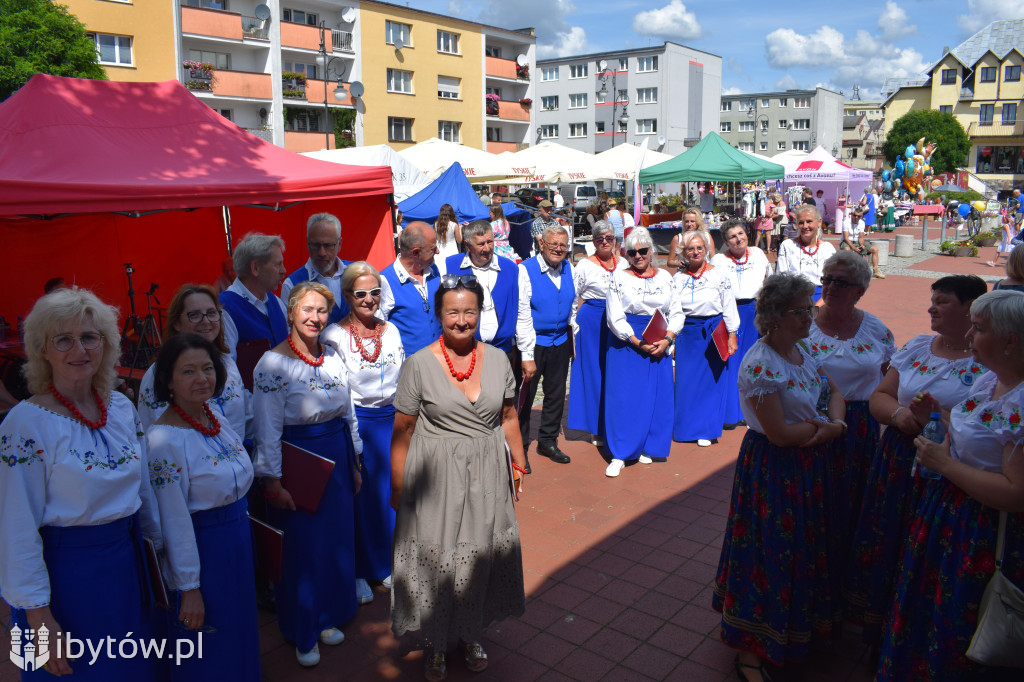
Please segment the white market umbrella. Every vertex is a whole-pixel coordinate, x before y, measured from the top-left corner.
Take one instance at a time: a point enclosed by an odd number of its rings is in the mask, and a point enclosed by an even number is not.
[[[594,155],[598,162],[615,173],[614,179],[621,180],[633,180],[642,157],[640,168],[646,168],[673,159],[671,155],[649,149],[645,150],[638,146],[626,142]]]
[[[423,169],[432,181],[457,161],[461,165],[467,178],[480,182],[499,181],[508,178],[532,174],[533,168],[517,169],[500,157],[482,150],[455,143],[444,141],[437,138],[430,139],[398,152],[402,156],[418,167]]]
[[[353,147],[302,153],[305,156],[344,165],[367,166],[389,166],[392,171],[392,177],[396,202],[402,201],[430,184],[431,178],[419,168],[388,145],[382,144],[360,147]]]
[[[536,183],[585,182],[599,180],[610,180],[616,178],[614,171],[607,167],[593,155],[552,142],[544,142],[513,153],[508,152],[498,155],[500,159],[514,167],[522,169],[535,167],[534,174],[522,182]]]

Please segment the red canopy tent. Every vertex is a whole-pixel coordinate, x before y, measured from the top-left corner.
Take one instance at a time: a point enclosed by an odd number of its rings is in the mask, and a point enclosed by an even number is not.
[[[306,261],[305,226],[309,215],[326,210],[338,215],[343,225],[342,259],[365,259],[380,268],[394,260],[391,215],[392,180],[390,168],[344,166],[300,156],[248,134],[203,104],[178,82],[124,83],[55,77],[39,74],[0,105],[0,241],[4,258],[0,283],[0,312],[8,321],[30,309],[48,279],[56,276],[95,291],[105,300],[125,308],[127,285],[124,263],[133,263],[139,310],[144,313],[142,292],[154,281],[165,304],[184,281],[214,282],[232,244],[251,231],[282,235],[286,242],[285,262],[290,272]]]

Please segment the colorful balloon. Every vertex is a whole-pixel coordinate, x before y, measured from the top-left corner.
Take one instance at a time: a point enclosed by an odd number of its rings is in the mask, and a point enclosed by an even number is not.
[[[913,157],[915,153],[915,149],[914,145],[908,145],[905,150],[905,156],[909,159]]]
[[[971,210],[971,206],[965,203],[961,203],[958,207],[958,212],[961,217],[965,217],[969,214]]]
[[[905,174],[909,177],[913,177],[914,175],[915,164],[914,164],[913,160],[908,160],[905,165]]]
[[[883,170],[881,176],[883,181],[890,181],[891,171],[887,169]]]
[[[891,181],[887,180],[886,182],[885,180],[885,191],[889,192],[890,191],[891,191],[893,186]]]

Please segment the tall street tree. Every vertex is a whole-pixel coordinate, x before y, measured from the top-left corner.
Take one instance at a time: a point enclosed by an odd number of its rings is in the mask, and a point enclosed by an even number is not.
[[[883,151],[888,166],[894,166],[898,156],[904,154],[907,146],[915,146],[922,137],[929,143],[935,143],[937,146],[931,158],[931,166],[934,173],[944,173],[953,172],[966,165],[971,147],[971,143],[963,127],[954,116],[934,110],[916,110],[903,115],[894,122],[883,147]]]
[[[36,73],[106,80],[105,72],[97,62],[95,42],[86,35],[86,28],[66,7],[47,0],[0,0],[0,100],[4,100],[23,85]]]

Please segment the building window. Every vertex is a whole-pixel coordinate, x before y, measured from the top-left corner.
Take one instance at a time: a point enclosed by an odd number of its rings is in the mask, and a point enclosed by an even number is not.
[[[727,101],[723,100],[721,103],[721,111],[726,112],[732,110],[732,101]]]
[[[559,69],[558,65],[553,67],[543,67],[541,73],[541,78],[542,82],[553,81],[557,81],[559,77]]]
[[[655,86],[650,88],[638,88],[637,91],[636,104],[650,103],[658,103],[658,90]]]
[[[486,140],[489,142],[501,142],[501,129],[494,127],[486,127]]]
[[[500,47],[496,46],[485,46],[485,55],[489,57],[501,58],[502,53]]]
[[[587,136],[587,123],[584,122],[580,123],[569,123],[569,138],[581,138]]]
[[[628,103],[629,100],[628,91],[627,89],[621,89],[617,91],[617,102]]]
[[[809,151],[809,141],[794,141],[793,145],[793,149],[797,151]],[[780,146],[780,149],[784,149],[784,146]],[[780,143],[780,145],[784,145],[784,143]]]
[[[985,83],[995,82],[997,77],[997,67],[982,67],[980,70],[980,82]]]
[[[392,117],[388,117],[388,140],[394,142],[409,142],[413,141],[413,119],[409,118]]]
[[[437,51],[441,53],[452,54],[459,54],[459,34],[438,30],[437,33]]]
[[[132,53],[132,38],[128,36],[119,36],[91,32],[88,36],[93,39],[96,45],[99,64],[130,66],[133,64]]]
[[[587,104],[587,93],[574,93],[569,95],[569,103],[568,108],[573,109],[586,108]]]
[[[314,110],[298,109],[293,113],[289,111],[289,119],[285,129],[298,132],[320,132],[319,120],[318,113]]]
[[[955,85],[957,80],[957,73],[956,69],[943,69],[941,73],[941,84],[951,84]]]
[[[390,92],[412,94],[412,72],[408,71],[393,69],[387,69],[387,91]]]
[[[285,8],[282,11],[282,20],[287,22],[303,24],[313,26],[318,25],[319,19],[317,14],[299,10]]]
[[[1013,82],[1019,81],[1021,77],[1021,66],[1017,65],[1006,65],[1004,72],[1004,81]]]
[[[213,64],[216,69],[225,70],[230,69],[230,55],[226,53],[196,50],[188,50],[189,60],[205,63]],[[291,70],[288,66],[283,70]]]
[[[793,122],[793,130],[810,130],[810,119],[795,119]]]
[[[777,150],[780,151],[786,151],[787,147],[787,143],[784,141],[779,141],[777,144]]]
[[[627,127],[628,123],[621,120],[616,122],[616,132],[625,134],[629,131]]]
[[[541,98],[542,102],[542,109],[547,111],[558,110],[559,97],[557,96],[544,96]]]
[[[994,104],[981,104],[979,108],[979,121],[981,125],[990,125],[993,123],[994,115]]]
[[[556,124],[541,125],[541,131],[540,135],[541,139],[554,139],[559,137],[558,129],[558,125]]]
[[[778,124],[778,128],[781,129],[785,129],[789,128],[789,124],[790,125],[788,121],[783,119],[784,120],[779,120]]]
[[[385,30],[386,44],[395,44],[396,39],[400,39],[404,46],[411,46],[411,32],[412,26],[407,24],[385,20]]]
[[[1017,103],[1004,103],[1002,106],[1002,125],[1012,125],[1016,123]]]
[[[628,58],[623,57],[618,59],[618,71],[628,71]]]
[[[451,99],[456,100],[460,99],[460,79],[454,77],[438,76],[438,84],[437,89],[438,97],[444,99]]]
[[[604,121],[595,121],[595,134],[601,134],[605,133],[606,127]]]
[[[740,142],[737,146],[738,149],[742,151],[747,152],[753,153],[754,149],[754,146],[752,142]]]
[[[740,121],[738,127],[738,132],[755,132],[755,121]]]
[[[1024,149],[1020,146],[978,146],[976,172],[981,173],[1024,174],[1024,157],[1022,153]]]
[[[738,111],[744,111],[753,110],[755,107],[755,100],[751,99],[745,100],[740,100],[738,104]]]
[[[438,138],[444,141],[456,143],[461,143],[460,135],[461,122],[451,121],[442,121],[438,120]]]
[[[636,124],[636,134],[657,134],[657,119],[637,119]]]
[[[582,64],[574,64],[570,65],[570,73],[569,78],[572,79],[585,78],[588,74],[588,65],[584,63]]]
[[[939,113],[945,114],[952,115],[953,111],[953,105],[939,105]]]
[[[766,141],[762,141],[759,143],[759,147],[760,151],[767,151],[768,147],[768,143]]]
[[[213,109],[216,111],[223,117],[229,121],[233,121],[233,109]]]
[[[636,71],[639,73],[658,71],[658,56],[649,56],[647,57],[637,57],[637,67]]]
[[[770,99],[766,98],[762,98],[761,101],[761,107],[764,108],[768,108],[770,105]]]
[[[794,108],[810,108],[810,97],[799,97],[794,99]]]
[[[489,85],[486,89],[486,94],[495,94],[500,100],[502,97],[502,91],[501,87],[491,87]]]
[[[227,0],[185,0],[184,4],[187,6],[221,10],[227,10],[228,8]],[[128,2],[128,0],[118,0],[124,2]]]
[[[731,122],[720,122],[720,132],[727,133],[731,132]]]
[[[780,98],[779,101],[779,106],[782,107],[787,107],[788,99],[786,98]]]
[[[766,117],[760,120],[761,128],[763,134],[767,134],[769,126],[769,121]]]

